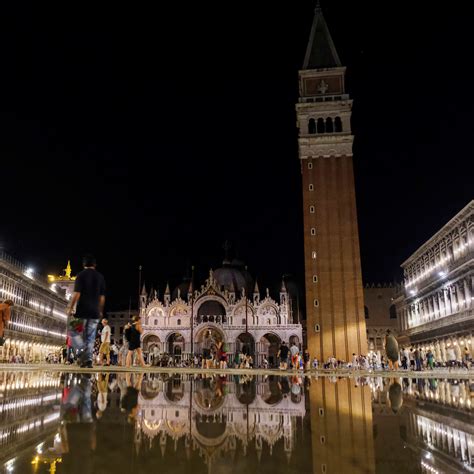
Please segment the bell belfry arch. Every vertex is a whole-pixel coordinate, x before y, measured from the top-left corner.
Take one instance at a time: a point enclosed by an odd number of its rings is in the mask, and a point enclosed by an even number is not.
[[[299,71],[299,100],[296,109],[299,132],[299,155],[302,175],[304,228],[305,281],[308,347],[311,355],[323,360],[333,356],[340,360],[351,361],[353,353],[367,355],[367,343],[364,307],[352,153],[353,137],[350,123],[352,102],[345,90],[345,68],[341,64],[318,1],[302,70]]]

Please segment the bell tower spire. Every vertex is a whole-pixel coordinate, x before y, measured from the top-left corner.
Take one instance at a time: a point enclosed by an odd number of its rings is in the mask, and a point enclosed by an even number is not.
[[[345,90],[345,72],[325,20],[319,1],[315,9],[313,22],[302,68],[299,72],[299,99],[296,110],[299,133],[298,141],[302,178],[304,217],[305,283],[308,345],[310,353],[322,361],[333,355],[340,360],[350,361],[352,353],[367,354],[367,347],[357,218],[352,153],[353,138],[350,121],[353,102]]]

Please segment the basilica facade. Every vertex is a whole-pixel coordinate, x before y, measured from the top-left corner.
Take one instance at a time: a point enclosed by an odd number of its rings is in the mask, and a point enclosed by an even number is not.
[[[295,343],[301,348],[303,338],[302,327],[293,310],[293,297],[283,281],[277,299],[272,298],[268,289],[261,296],[257,283],[253,284],[251,277],[243,266],[230,262],[224,262],[223,266],[215,271],[210,270],[208,277],[200,289],[194,289],[191,279],[171,292],[168,285],[162,300],[152,290],[149,295],[146,290],[142,291],[140,312],[144,332],[142,337],[144,353],[153,353],[168,354],[179,359],[189,359],[195,355],[202,355],[204,338],[210,334],[214,342],[223,342],[229,361],[233,361],[235,354],[242,352],[251,355],[256,366],[261,365],[265,356],[272,367],[277,363],[277,352],[282,341],[288,344]],[[254,288],[251,294],[248,287]]]

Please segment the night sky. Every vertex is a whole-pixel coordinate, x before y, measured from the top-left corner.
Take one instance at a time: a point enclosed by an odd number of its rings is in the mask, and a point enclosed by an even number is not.
[[[297,72],[302,63],[313,17],[314,0],[281,3],[263,0],[250,2],[157,2],[57,2],[35,2],[34,7],[16,1],[4,12],[0,138],[3,225],[0,236],[7,250],[42,273],[61,272],[69,258],[77,272],[83,252],[95,253],[109,286],[109,309],[128,305],[129,297],[137,294],[138,265],[143,265],[144,279],[162,290],[167,280],[176,285],[192,263],[199,277],[221,264],[224,240],[234,241],[234,252],[249,265],[249,271],[258,277],[260,287],[276,288],[283,272],[303,280],[301,185],[294,106],[298,91]],[[471,62],[471,17],[453,1],[439,9],[431,2],[402,3],[322,1],[325,16],[343,64],[348,67],[347,84],[353,100],[354,160],[364,282],[392,281],[400,278],[399,264],[473,198],[473,104]]]

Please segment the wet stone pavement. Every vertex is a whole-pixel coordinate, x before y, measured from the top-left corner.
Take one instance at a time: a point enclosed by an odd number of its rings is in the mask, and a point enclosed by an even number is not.
[[[361,377],[352,378],[261,375],[230,375],[150,373],[79,373],[2,371],[0,375],[0,473],[115,473],[247,473],[271,474],[380,473],[454,473],[474,471],[474,428],[472,410],[474,399],[474,380]]]

